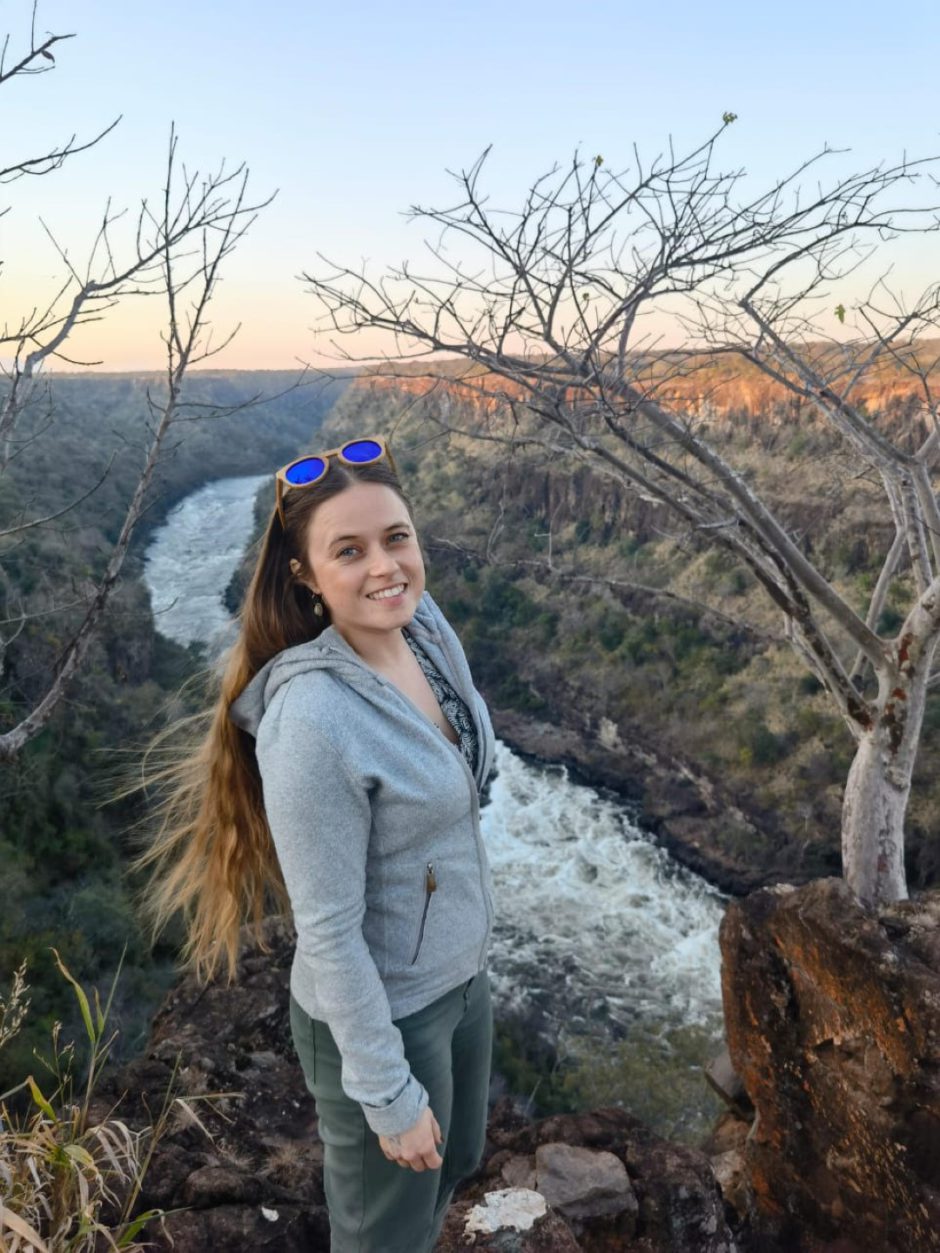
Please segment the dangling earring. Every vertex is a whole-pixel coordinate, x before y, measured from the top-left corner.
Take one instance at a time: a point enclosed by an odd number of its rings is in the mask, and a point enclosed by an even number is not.
[[[316,616],[321,617],[323,616],[324,611],[322,599],[316,591],[311,591],[311,595],[315,602],[314,607],[314,612]]]

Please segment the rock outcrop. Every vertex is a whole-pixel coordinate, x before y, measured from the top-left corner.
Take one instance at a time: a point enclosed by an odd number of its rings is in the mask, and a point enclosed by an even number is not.
[[[748,1248],[728,1223],[735,1213],[726,1206],[705,1153],[661,1139],[625,1110],[613,1106],[582,1114],[554,1115],[514,1129],[503,1124],[504,1106],[497,1105],[489,1122],[492,1147],[478,1176],[469,1182],[450,1209],[437,1253],[457,1253],[468,1248],[511,1250],[515,1253],[540,1253],[544,1250],[632,1250],[641,1253],[732,1253]],[[481,1212],[506,1190],[541,1195],[547,1211],[529,1230],[516,1232],[506,1225],[489,1235],[482,1230]]]
[[[799,887],[777,883],[731,903],[719,931],[728,1054],[707,1067],[707,1077],[729,1106],[699,1149],[668,1143],[622,1107],[530,1120],[509,1094],[491,1104],[485,1157],[476,1175],[459,1185],[436,1253],[483,1249],[514,1253],[563,1253],[576,1249],[644,1253],[927,1253],[940,1249],[940,890],[874,910],[861,906],[843,880],[829,877]],[[194,1253],[271,1249],[283,1253],[313,1253],[330,1248],[316,1115],[291,1045],[287,990],[294,935],[283,919],[264,924],[268,953],[246,942],[236,985],[199,988],[188,978],[171,992],[156,1019],[147,1053],[110,1077],[98,1098],[102,1117],[120,1096],[118,1115],[135,1127],[151,1124],[175,1075],[178,1102],[145,1182],[139,1205],[174,1211],[145,1232],[154,1249]]]
[[[772,1231],[795,1248],[830,1246],[805,1243],[810,1236],[851,1253],[889,1253],[940,1250],[940,891],[874,909],[863,908],[842,878],[827,878],[796,888],[784,883],[731,903],[721,925],[723,1003],[730,1060],[757,1111],[740,1153],[738,1198],[754,1228]]]
[[[288,979],[294,936],[284,920],[268,919],[263,933],[270,953],[245,944],[236,984],[201,987],[186,978],[170,993],[155,1019],[147,1052],[107,1078],[100,1091],[96,1113],[102,1118],[120,1098],[116,1114],[132,1126],[150,1125],[170,1088],[180,1097],[145,1180],[138,1210],[156,1206],[173,1213],[145,1229],[154,1249],[186,1253],[237,1253],[264,1248],[284,1253],[327,1253],[329,1242],[316,1114],[292,1047],[288,1014]],[[636,1249],[652,1253],[732,1253],[739,1247],[729,1227],[721,1193],[706,1155],[659,1138],[628,1112],[617,1107],[530,1121],[507,1094],[492,1102],[484,1160],[476,1176],[460,1185],[438,1245],[439,1253],[473,1248],[523,1251]],[[528,1226],[511,1216],[528,1214]],[[494,1213],[506,1221],[493,1228]]]

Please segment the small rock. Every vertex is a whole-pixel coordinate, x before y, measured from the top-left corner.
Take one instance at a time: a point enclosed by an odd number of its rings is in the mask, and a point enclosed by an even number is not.
[[[542,1217],[547,1211],[545,1198],[539,1192],[523,1188],[509,1188],[485,1194],[482,1204],[475,1205],[469,1212],[465,1225],[465,1232],[488,1234],[509,1228],[519,1231],[529,1230],[538,1218]]]
[[[750,1198],[747,1183],[746,1172],[741,1149],[730,1149],[725,1152],[711,1157],[710,1164],[723,1197],[742,1217],[746,1215]]]
[[[733,1068],[728,1047],[725,1045],[721,1053],[710,1060],[703,1070],[703,1076],[719,1097],[726,1102],[733,1112],[743,1116],[748,1116],[753,1113],[753,1108],[741,1078]]]
[[[556,1142],[540,1145],[536,1151],[537,1188],[551,1206],[567,1217],[585,1218],[619,1213],[628,1208],[637,1209],[637,1202],[624,1165],[614,1154],[604,1150],[593,1150]]]
[[[276,1054],[271,1050],[260,1050],[249,1054],[251,1064],[260,1069],[269,1069],[277,1065],[279,1060]]]
[[[261,1185],[258,1179],[227,1166],[204,1166],[189,1175],[182,1186],[181,1195],[184,1204],[200,1208],[235,1203],[251,1203],[259,1200]]]

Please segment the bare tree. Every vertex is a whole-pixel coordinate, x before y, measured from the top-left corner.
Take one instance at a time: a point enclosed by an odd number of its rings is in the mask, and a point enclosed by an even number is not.
[[[934,281],[909,308],[889,292],[884,273],[853,305],[847,293],[867,264],[879,264],[892,241],[908,234],[924,240],[940,228],[935,158],[901,161],[811,183],[842,160],[828,145],[766,190],[748,195],[745,172],[716,169],[717,142],[736,116],[729,113],[708,141],[682,156],[670,150],[646,165],[636,150],[627,170],[610,170],[600,155],[555,168],[533,182],[520,209],[508,212],[491,207],[482,186],[486,154],[458,175],[459,201],[446,209],[413,207],[410,214],[435,228],[425,267],[404,263],[375,278],[322,257],[320,271],[303,275],[334,333],[387,332],[386,368],[448,354],[447,376],[486,401],[495,419],[454,423],[443,406],[433,417],[439,428],[500,445],[587,464],[680,518],[686,534],[729,550],[748,567],[782,615],[786,639],[828,692],[858,745],[843,795],[843,874],[861,902],[905,899],[904,820],[940,627],[940,527],[935,480],[938,446],[935,354],[929,351],[940,308],[940,287]],[[866,614],[855,611],[710,435],[702,407],[689,402],[690,379],[717,361],[751,362],[843,442],[852,475],[878,483],[895,533]],[[888,363],[907,372],[920,391],[920,409],[906,430],[863,410],[861,391]],[[875,630],[888,588],[910,568],[915,590],[898,634],[884,638]],[[662,345],[661,309],[682,332],[681,349]]]
[[[0,476],[37,436],[35,430],[21,436],[18,425],[29,404],[47,405],[46,424],[54,419],[53,404],[44,388],[43,366],[53,360],[82,365],[67,354],[69,338],[80,325],[100,319],[122,299],[140,295],[157,296],[165,300],[165,385],[158,393],[148,390],[148,446],[119,531],[101,576],[81,602],[85,610],[75,631],[64,644],[44,695],[0,736],[0,761],[9,760],[46,725],[82,663],[117,582],[135,529],[144,511],[156,466],[173,424],[185,418],[222,416],[256,402],[257,398],[232,406],[208,406],[184,399],[183,384],[189,368],[221,351],[238,330],[214,345],[206,314],[224,264],[269,198],[251,202],[247,193],[248,173],[244,165],[227,171],[224,162],[212,173],[187,172],[178,159],[176,130],[171,129],[163,188],[158,198],[140,203],[129,245],[115,239],[117,221],[124,216],[108,202],[83,268],[71,261],[69,251],[50,235],[64,270],[64,280],[54,299],[2,328],[0,342],[10,357],[0,404]],[[9,65],[9,36],[0,57],[0,85],[19,75],[42,72],[52,67],[54,45],[72,36],[50,35],[37,40],[35,6],[29,48]],[[59,168],[64,160],[102,140],[111,126],[88,142],[70,141],[43,154],[13,161],[0,175],[6,182],[26,174],[46,175]],[[97,490],[110,468],[110,462],[101,479],[60,510],[32,518],[0,519],[0,551],[22,533],[51,523]],[[32,615],[23,604],[0,625],[0,674],[6,649]],[[0,592],[5,603],[14,609],[15,591],[0,564]],[[62,604],[44,614],[71,607]]]

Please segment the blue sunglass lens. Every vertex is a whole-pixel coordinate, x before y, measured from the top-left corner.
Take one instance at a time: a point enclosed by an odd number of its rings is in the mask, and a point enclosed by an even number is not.
[[[372,440],[357,440],[343,447],[343,455],[351,461],[363,463],[378,459],[381,455],[382,451],[381,445]]]
[[[321,457],[309,457],[292,465],[285,473],[286,480],[293,485],[302,485],[315,481],[324,473],[325,463]]]

